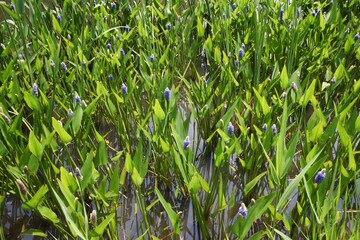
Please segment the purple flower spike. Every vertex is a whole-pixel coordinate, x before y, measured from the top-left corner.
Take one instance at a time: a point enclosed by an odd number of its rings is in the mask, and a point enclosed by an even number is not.
[[[167,28],[170,32],[171,29],[171,23],[168,23]]]
[[[187,136],[184,141],[183,145],[183,149],[185,150],[189,147],[190,143],[189,136]]]
[[[111,2],[113,3],[111,4],[113,9],[116,10],[117,6],[115,2]]]
[[[354,37],[354,41],[357,41],[359,38],[359,33],[357,33]]]
[[[10,10],[14,11],[15,9],[15,7],[13,3],[11,3],[10,6]]]
[[[322,182],[326,176],[326,169],[323,169],[317,173],[315,177],[314,182],[318,184]]]
[[[168,102],[170,99],[170,94],[171,92],[169,88],[167,87],[164,92],[164,97]]]
[[[298,88],[295,82],[292,82],[291,87],[293,90],[297,91],[298,89]]]
[[[273,124],[271,128],[274,135],[276,135],[278,132],[277,128],[275,124]]]
[[[280,13],[280,22],[282,25],[284,21],[283,17],[284,19],[284,10],[285,9],[281,8]]]
[[[85,67],[86,66],[86,62],[84,61],[82,61],[82,66]]]
[[[69,109],[67,114],[69,118],[70,117],[73,116],[73,111],[70,109]]]
[[[244,55],[244,50],[242,47],[239,51],[239,58],[242,58]]]
[[[112,80],[114,79],[112,74],[111,74],[108,76],[109,80],[113,81]]]
[[[33,96],[38,97],[38,87],[35,82],[34,85],[32,87],[32,92]]]
[[[61,62],[61,66],[64,71],[68,70],[67,69],[67,67],[65,63],[66,62]]]
[[[285,91],[281,94],[280,98],[281,96],[281,99],[285,99],[286,97],[286,92]]]
[[[81,98],[77,95],[75,97],[75,103],[80,103],[81,102]]]
[[[124,84],[123,83],[121,89],[123,94],[126,95],[127,93],[127,86]]]
[[[111,44],[109,42],[106,46],[106,47],[109,51],[111,47]]]
[[[227,131],[228,129],[228,135],[231,136],[233,135],[234,131],[234,127],[231,122],[229,122],[228,127]]]
[[[127,24],[125,27],[125,31],[128,33],[130,30],[130,28]]]
[[[234,2],[232,5],[232,10],[234,11],[236,8],[236,4]]]
[[[124,49],[120,49],[120,52],[122,56],[125,56],[125,53]]]
[[[265,124],[267,123],[263,124],[262,129],[264,131],[268,130],[267,129],[267,124]]]
[[[242,217],[243,215],[243,218],[245,221],[247,216],[248,210],[244,203],[241,203],[241,205],[238,211],[238,212]]]
[[[239,61],[237,59],[235,62],[235,66],[238,67],[239,67]]]
[[[62,19],[60,15],[56,15],[58,16],[56,17],[59,23],[63,22],[62,21]]]
[[[153,53],[150,57],[150,62],[153,62],[155,57],[154,58],[154,54]]]

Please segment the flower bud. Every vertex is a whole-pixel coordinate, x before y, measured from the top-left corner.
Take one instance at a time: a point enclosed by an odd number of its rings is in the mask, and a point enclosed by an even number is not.
[[[27,195],[27,189],[25,185],[20,179],[16,179],[16,182],[18,186],[20,189],[21,194],[23,195]]]
[[[33,96],[38,97],[38,88],[36,83],[34,83],[32,87],[32,92]]]
[[[323,169],[317,173],[314,179],[314,182],[318,184],[322,182],[326,176],[326,169]]]
[[[190,143],[189,136],[187,136],[184,141],[183,145],[183,149],[185,150],[189,147]]]
[[[170,99],[170,94],[171,92],[169,88],[167,87],[164,92],[164,97],[168,102]]]
[[[231,136],[233,135],[234,131],[234,127],[231,122],[229,122],[228,127],[227,131],[228,129],[228,135]]]
[[[277,128],[275,124],[273,124],[271,128],[274,135],[276,135],[278,132]]]
[[[244,203],[241,203],[241,205],[238,211],[238,212],[242,217],[243,215],[243,219],[246,220],[247,215],[248,211],[247,208]]]
[[[97,220],[97,213],[95,209],[90,213],[90,221],[92,224],[96,224]]]
[[[124,84],[123,83],[121,89],[123,94],[126,95],[127,93],[127,86]]]

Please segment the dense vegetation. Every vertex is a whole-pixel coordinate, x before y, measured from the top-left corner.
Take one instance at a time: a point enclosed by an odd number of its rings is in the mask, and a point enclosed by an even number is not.
[[[50,239],[164,239],[168,238],[219,239],[359,239],[360,183],[359,177],[360,107],[360,40],[359,1],[247,1],[183,0],[155,1],[92,1],[68,0],[32,1],[15,0],[11,3],[0,2],[0,129],[0,209],[4,209],[8,195],[17,195],[25,211],[32,211],[48,223],[48,228],[23,230],[22,235],[46,236]],[[2,240],[7,236],[1,230]]]

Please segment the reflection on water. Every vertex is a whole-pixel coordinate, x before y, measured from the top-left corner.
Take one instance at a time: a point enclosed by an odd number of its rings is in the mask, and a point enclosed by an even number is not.
[[[12,195],[8,195],[5,200],[5,204],[2,215],[2,225],[5,239],[8,240],[18,239],[29,240],[44,239],[39,237],[34,237],[30,235],[23,235],[26,231],[34,229],[39,229],[46,233],[50,236],[56,234],[54,229],[52,229],[51,225],[39,217],[31,211],[24,211],[21,206],[21,201],[16,196]]]

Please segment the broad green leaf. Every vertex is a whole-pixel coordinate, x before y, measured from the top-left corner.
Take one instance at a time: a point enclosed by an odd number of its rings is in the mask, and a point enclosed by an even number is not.
[[[216,63],[220,65],[221,63],[221,51],[219,47],[217,45],[214,50],[214,59]]]
[[[284,240],[291,240],[291,238],[286,235],[282,232],[278,230],[275,228],[273,228],[276,233]]]
[[[64,167],[60,167],[60,180],[65,187],[69,188],[72,192],[76,190],[77,188],[77,184],[75,179],[73,175],[68,172]]]
[[[109,94],[107,90],[103,84],[99,81],[97,81],[96,84],[96,90],[97,96],[105,95],[107,98],[109,95]]]
[[[73,114],[72,127],[73,127],[74,135],[76,135],[79,130],[81,126],[81,123],[83,115],[83,111],[80,105],[77,105],[77,106]]]
[[[165,200],[160,192],[157,188],[155,188],[155,192],[159,199],[166,212],[169,217],[171,223],[173,227],[173,231],[177,234],[180,234],[180,220],[176,213],[172,208],[170,204]]]
[[[108,162],[108,154],[106,148],[105,141],[103,140],[99,142],[98,145],[95,158],[94,161],[96,167],[100,166],[101,165],[106,165]]]
[[[170,149],[170,148],[168,143],[161,138],[163,137],[159,137],[161,148],[162,146],[162,151],[165,153],[171,150]]]
[[[24,231],[26,232],[22,232],[22,236],[28,235],[41,237],[45,238],[47,237],[47,233],[46,235],[42,230],[36,229],[31,229],[29,230]]]
[[[135,185],[140,186],[142,183],[144,179],[145,178],[141,177],[137,169],[135,168],[134,167],[131,175],[132,181],[133,181]]]
[[[61,34],[62,30],[57,19],[56,18],[54,14],[51,14],[53,29],[57,34]]]
[[[165,114],[158,100],[156,99],[155,98],[155,103],[153,107],[154,112],[156,116],[160,121],[164,119],[165,118]]]
[[[55,224],[60,222],[60,221],[57,216],[56,213],[51,210],[51,209],[44,206],[38,206],[37,209],[43,218],[44,218],[50,221]]]
[[[98,95],[90,104],[87,104],[89,105],[85,108],[84,113],[87,117],[88,116],[93,112],[93,108],[94,109],[97,102],[102,95]]]
[[[245,197],[252,189],[253,189],[263,176],[267,174],[266,170],[265,172],[262,173],[257,176],[245,185],[244,192]]]
[[[282,89],[286,89],[288,85],[288,75],[286,67],[286,66],[285,64],[281,72],[280,79],[281,87]]]
[[[339,121],[337,125],[337,128],[340,138],[341,141],[340,141],[344,147],[348,147],[348,146],[350,143],[350,137],[343,126],[342,125],[340,121]]]
[[[212,42],[212,40],[210,36],[209,36],[206,41],[205,40],[204,46],[203,48],[209,52],[211,52],[213,47]]]
[[[299,183],[302,179],[303,177],[313,164],[318,158],[321,154],[324,149],[323,147],[312,159],[302,170],[291,182],[287,187],[281,196],[277,204],[276,209],[277,210],[284,207],[285,202],[287,202],[290,198],[291,194],[294,192],[297,187]]]
[[[62,142],[66,144],[67,143],[71,141],[72,139],[72,138],[65,130],[57,120],[53,117],[52,118],[52,125],[54,129],[58,134]]]
[[[315,78],[310,85],[306,90],[304,94],[301,98],[300,100],[300,104],[304,107],[307,105],[310,100],[314,95],[316,80]]]
[[[66,222],[67,222],[74,237],[79,237],[82,239],[87,239],[84,234],[78,227],[76,223],[74,221],[72,215],[71,216],[68,209],[62,200],[57,193],[57,192],[55,189],[51,188],[56,200],[60,206],[61,210],[62,213],[64,214]]]
[[[265,97],[261,96],[257,90],[253,87],[253,90],[258,101],[259,101],[262,111],[265,116],[270,112],[270,109],[266,100]]]
[[[119,193],[120,185],[120,180],[119,175],[120,165],[119,167],[120,161],[117,161],[117,162],[114,168],[113,173],[111,177],[109,189],[112,193],[117,194]]]
[[[43,151],[43,146],[37,139],[32,130],[29,135],[29,149],[33,155],[40,159],[42,155]]]
[[[48,191],[48,187],[45,185],[43,185],[35,194],[30,200],[22,204],[22,208],[25,210],[29,210],[36,209],[37,206],[43,201],[45,196]]]
[[[88,152],[87,157],[81,169],[81,172],[83,176],[83,180],[81,182],[81,189],[85,189],[87,185],[88,185],[91,180],[91,179],[93,176],[92,168],[93,164],[93,154],[89,153]]]
[[[277,192],[273,192],[268,195],[260,198],[256,200],[256,203],[252,206],[248,208],[248,214],[246,220],[240,221],[239,220],[240,218],[237,219],[234,224],[232,228],[232,230],[239,238],[240,239],[245,239],[245,238],[253,224],[256,220],[260,218],[267,209],[277,195]],[[240,224],[240,226],[234,226],[234,225],[238,225],[236,224]]]
[[[231,139],[230,138],[225,132],[220,129],[215,130],[217,131],[217,132],[225,142],[227,142]]]
[[[200,17],[198,17],[197,20],[197,29],[198,37],[203,37],[204,35],[205,30],[204,32],[204,30],[202,18]]]
[[[24,92],[24,99],[26,103],[29,107],[31,109],[35,111],[40,111],[40,104],[38,99],[31,94],[27,92]]]
[[[115,219],[115,213],[113,213],[111,214],[104,219],[104,221],[102,221],[99,225],[95,227],[94,231],[100,236],[102,236],[104,231],[111,221]]]

